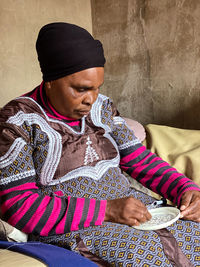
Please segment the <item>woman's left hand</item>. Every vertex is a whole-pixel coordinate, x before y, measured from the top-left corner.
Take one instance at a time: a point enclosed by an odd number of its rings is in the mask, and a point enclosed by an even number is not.
[[[200,193],[199,191],[191,190],[192,191],[187,191],[182,195],[181,200],[180,208],[181,214],[183,219],[190,220],[197,222],[200,222]]]

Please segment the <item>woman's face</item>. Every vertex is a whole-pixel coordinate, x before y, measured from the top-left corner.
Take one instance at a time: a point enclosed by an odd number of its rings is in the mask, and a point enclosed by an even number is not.
[[[104,83],[104,67],[95,67],[78,72],[50,82],[45,82],[45,87],[46,93],[49,99],[51,104],[55,109],[59,113],[64,116],[69,117],[76,119],[79,119],[86,115],[90,112],[92,105],[96,100],[98,95],[100,86]]]

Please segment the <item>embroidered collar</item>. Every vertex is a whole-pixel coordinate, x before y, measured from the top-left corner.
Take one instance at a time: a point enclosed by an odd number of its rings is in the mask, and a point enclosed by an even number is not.
[[[41,83],[41,84],[32,91],[22,96],[27,96],[31,98],[37,102],[43,109],[47,115],[48,117],[61,121],[65,123],[77,132],[82,132],[82,120],[77,120],[72,118],[66,117],[60,114],[54,109],[49,100],[44,89],[44,82]]]

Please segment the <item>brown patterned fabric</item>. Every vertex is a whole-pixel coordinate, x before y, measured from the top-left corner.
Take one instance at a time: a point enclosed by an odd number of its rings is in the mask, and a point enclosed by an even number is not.
[[[156,231],[159,235],[165,254],[169,260],[171,264],[175,267],[194,267],[181,250],[176,240],[172,234],[166,229],[165,228]]]

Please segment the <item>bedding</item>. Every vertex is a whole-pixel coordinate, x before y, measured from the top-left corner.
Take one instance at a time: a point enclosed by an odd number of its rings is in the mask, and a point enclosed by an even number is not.
[[[20,242],[20,243],[4,241],[0,241],[0,248],[8,249],[12,251],[19,252],[33,257],[45,263],[47,265],[42,264],[36,265],[35,266],[39,266],[60,267],[84,267],[82,266],[89,267],[93,267],[97,266],[96,264],[81,256],[73,252],[66,249],[51,245],[38,242]],[[21,258],[22,262],[22,263],[27,260],[25,258]],[[3,262],[2,256],[1,259],[0,266],[2,266]],[[32,259],[31,258],[30,261],[30,265],[32,261]],[[3,265],[5,266],[9,266],[11,265]],[[21,262],[20,265],[17,265],[21,267]]]
[[[147,148],[151,150],[151,152],[155,153],[164,160],[168,162],[172,167],[176,168],[179,172],[183,173],[192,180],[200,186],[200,130],[191,130],[153,124],[149,124],[145,126],[145,135],[143,134],[143,130],[141,124],[140,124],[137,130],[138,137]],[[161,199],[161,196],[155,193],[141,184],[134,180],[128,177],[132,187],[151,196],[157,199]],[[126,122],[133,131],[135,131],[135,121],[125,118]],[[168,204],[172,204],[169,200]],[[145,139],[142,138],[145,137]]]
[[[149,124],[145,127],[146,129],[146,138],[144,142],[145,146],[166,161],[172,166],[176,168],[180,172],[184,174],[195,182],[200,185],[200,130],[194,130],[182,129],[166,126],[157,125],[153,124]]]
[[[12,251],[5,249],[0,249],[0,256],[1,254],[0,261],[0,267],[14,267],[18,266],[23,267],[45,267],[48,266],[37,259],[34,258],[24,254]]]

